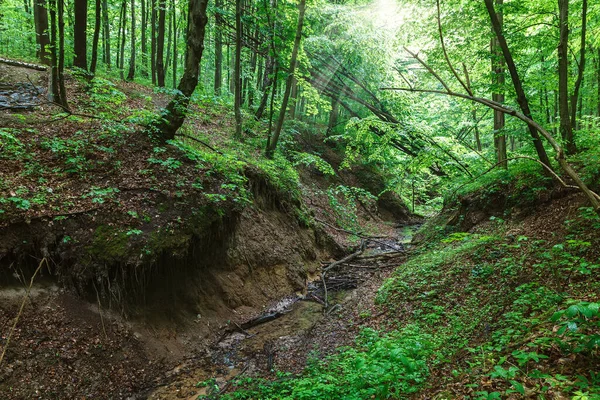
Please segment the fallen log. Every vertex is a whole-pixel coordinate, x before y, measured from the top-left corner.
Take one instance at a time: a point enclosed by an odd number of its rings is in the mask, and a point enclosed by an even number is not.
[[[6,64],[12,66],[20,67],[25,68],[32,69],[40,71],[46,71],[47,67],[46,66],[18,61],[4,58],[0,58],[0,63]]]

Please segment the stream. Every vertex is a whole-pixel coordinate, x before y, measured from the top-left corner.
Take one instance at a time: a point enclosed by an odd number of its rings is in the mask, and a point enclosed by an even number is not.
[[[182,364],[172,371],[170,383],[160,387],[149,395],[148,399],[197,399],[200,395],[216,397],[230,389],[231,382],[239,377],[268,376],[276,369],[300,373],[311,352],[321,351],[326,354],[339,345],[348,344],[353,340],[353,335],[343,324],[356,309],[372,305],[375,294],[381,283],[403,259],[418,225],[397,227],[397,238],[380,238],[369,240],[364,252],[356,259],[332,269],[327,276],[329,308],[324,311],[323,286],[319,277],[308,283],[305,294],[289,296],[272,303],[260,316],[241,324],[230,323],[217,341],[205,355],[201,362]]]

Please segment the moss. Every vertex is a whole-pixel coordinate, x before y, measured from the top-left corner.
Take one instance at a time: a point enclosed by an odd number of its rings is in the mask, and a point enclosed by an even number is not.
[[[96,259],[107,262],[117,262],[122,261],[127,255],[129,238],[125,232],[117,228],[106,225],[99,225],[94,232],[94,237],[91,245],[87,248],[89,253]]]

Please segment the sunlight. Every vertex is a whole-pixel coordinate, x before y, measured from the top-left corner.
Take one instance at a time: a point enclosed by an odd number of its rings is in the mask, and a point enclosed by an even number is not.
[[[375,24],[380,27],[386,30],[391,31],[397,30],[402,24],[405,17],[405,13],[403,13],[396,0],[374,0],[371,7],[375,10]]]

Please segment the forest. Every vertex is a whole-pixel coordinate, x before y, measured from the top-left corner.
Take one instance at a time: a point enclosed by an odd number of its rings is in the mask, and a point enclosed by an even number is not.
[[[10,0],[0,0],[0,397],[4,399],[510,399],[600,399],[600,3],[586,0]]]

